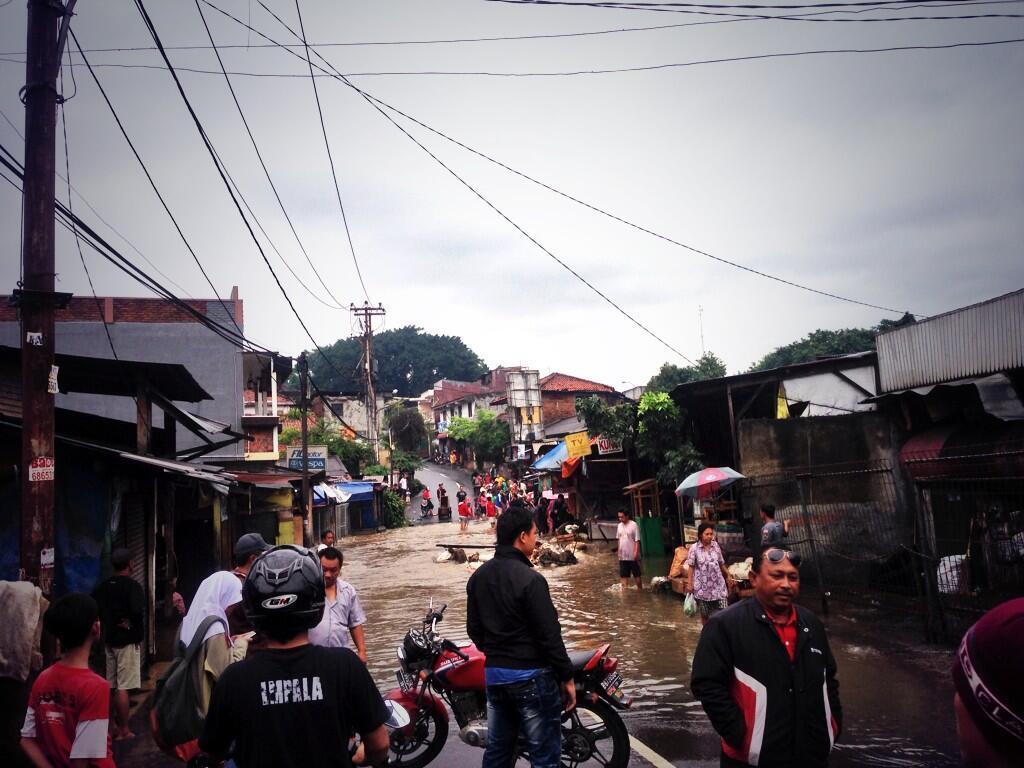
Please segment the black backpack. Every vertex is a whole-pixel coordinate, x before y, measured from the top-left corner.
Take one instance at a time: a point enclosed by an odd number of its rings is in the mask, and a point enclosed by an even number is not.
[[[223,624],[225,633],[229,630],[221,617],[212,615],[205,618],[196,631],[187,648],[179,640],[177,655],[156,683],[154,695],[153,716],[151,724],[155,741],[165,749],[197,739],[201,734],[205,720],[198,692],[195,688],[191,671],[192,664],[205,638],[207,632],[214,623]]]

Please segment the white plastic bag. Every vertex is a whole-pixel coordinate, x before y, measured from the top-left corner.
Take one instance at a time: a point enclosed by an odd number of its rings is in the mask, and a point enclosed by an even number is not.
[[[697,613],[697,608],[696,601],[692,593],[688,593],[684,601],[684,612],[687,617],[694,617]]]

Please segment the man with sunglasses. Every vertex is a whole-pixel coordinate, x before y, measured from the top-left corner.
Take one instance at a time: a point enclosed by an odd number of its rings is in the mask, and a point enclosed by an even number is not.
[[[835,663],[822,622],[804,607],[796,605],[800,583],[800,555],[778,547],[768,547],[755,557],[750,577],[756,594],[712,616],[703,630],[693,660],[691,687],[721,738],[721,766],[798,766],[809,768],[825,766],[841,727],[842,717]]]

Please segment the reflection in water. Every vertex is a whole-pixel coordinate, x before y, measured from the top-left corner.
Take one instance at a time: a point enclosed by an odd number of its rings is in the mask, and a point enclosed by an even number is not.
[[[690,760],[715,761],[718,754],[717,740],[700,706],[689,693],[689,666],[700,632],[700,621],[683,616],[681,601],[676,596],[618,589],[616,563],[607,546],[593,544],[577,566],[544,569],[569,648],[581,649],[611,642],[628,690],[636,696],[634,707],[623,715],[629,731],[677,765]],[[872,614],[837,607],[828,622],[833,650],[837,658],[846,723],[832,766],[958,766],[951,702],[953,690],[947,673],[950,656],[946,650],[912,648],[878,639],[893,630]],[[368,616],[367,639],[369,669],[383,690],[394,686],[395,649],[408,629],[418,625],[430,598],[450,604],[442,633],[455,641],[465,638],[465,586],[472,566],[433,562],[439,543],[493,544],[487,524],[473,524],[469,535],[460,537],[457,525],[435,523],[344,541],[345,561],[342,578],[356,585]],[[667,561],[645,561],[645,579],[667,572]]]

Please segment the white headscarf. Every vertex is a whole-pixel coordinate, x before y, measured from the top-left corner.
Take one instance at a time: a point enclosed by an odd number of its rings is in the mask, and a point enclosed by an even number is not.
[[[181,627],[180,640],[187,648],[205,618],[214,615],[218,616],[224,620],[224,625],[215,622],[207,631],[203,639],[207,639],[218,634],[226,633],[225,627],[227,623],[226,608],[241,601],[241,580],[232,572],[218,571],[205,579],[200,585],[184,619]]]

